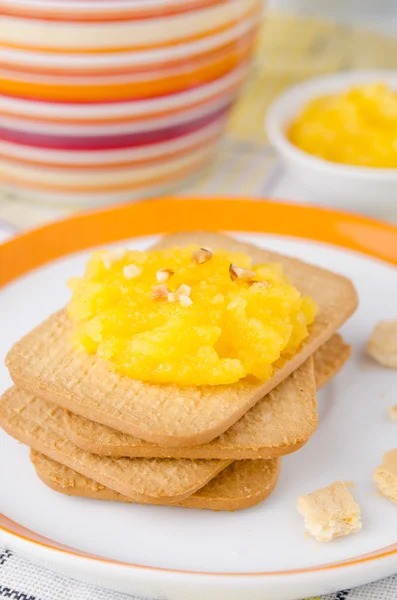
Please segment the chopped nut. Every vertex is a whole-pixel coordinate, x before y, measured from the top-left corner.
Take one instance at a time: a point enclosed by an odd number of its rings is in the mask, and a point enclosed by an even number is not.
[[[136,265],[132,264],[123,267],[123,275],[125,279],[129,280],[134,278],[139,275],[141,271]]]
[[[192,261],[199,265],[204,263],[210,260],[213,256],[212,251],[206,248],[200,248],[200,249],[194,252],[193,253],[191,257]]]
[[[377,324],[368,341],[367,346],[367,351],[370,356],[380,364],[386,367],[397,369],[397,320],[390,320],[388,321],[381,321]]]
[[[172,303],[179,301],[182,306],[189,306],[193,303],[190,298],[191,291],[191,287],[182,283],[176,291],[177,292],[172,292],[168,293],[168,301]]]
[[[159,284],[161,285],[154,286],[152,292],[152,299],[157,300],[164,299],[164,300],[168,298],[169,292],[168,287],[164,284]]]
[[[390,420],[397,422],[397,405],[394,406],[389,408],[388,413]]]
[[[232,281],[234,281],[238,279],[247,281],[251,279],[255,274],[253,271],[239,267],[233,264],[230,264],[229,271],[230,276]]]
[[[111,269],[111,268],[115,262],[121,261],[125,256],[127,252],[127,248],[119,248],[112,251],[108,251],[102,258],[102,261],[106,269]]]
[[[163,283],[165,282],[173,275],[174,271],[170,269],[168,269],[162,268],[164,269],[159,269],[156,274],[156,278],[159,283]]]
[[[179,301],[181,305],[182,306],[187,307],[193,304],[193,303],[192,299],[189,296],[182,294],[179,297]]]
[[[251,281],[247,282],[251,285],[251,287],[259,288],[257,289],[261,288],[265,289],[270,286],[270,283],[268,281],[264,280],[265,281]]]
[[[190,296],[191,292],[191,287],[187,285],[183,284],[182,283],[176,291],[177,298],[178,297],[181,295],[183,295]]]

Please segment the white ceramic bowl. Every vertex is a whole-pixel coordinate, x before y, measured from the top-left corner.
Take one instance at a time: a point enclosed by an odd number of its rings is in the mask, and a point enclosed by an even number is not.
[[[267,113],[265,125],[269,140],[275,147],[290,171],[308,191],[308,199],[321,204],[340,207],[358,212],[364,212],[387,218],[397,217],[397,169],[388,169],[350,166],[332,162],[315,157],[301,150],[290,142],[286,136],[286,129],[308,101],[323,95],[342,92],[357,84],[384,82],[397,89],[397,71],[387,70],[373,70],[371,71],[353,71],[317,77],[292,87],[278,97],[271,105]]]

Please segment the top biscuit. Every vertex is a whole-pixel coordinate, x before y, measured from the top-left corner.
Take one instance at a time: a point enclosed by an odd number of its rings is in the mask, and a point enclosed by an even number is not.
[[[320,347],[349,317],[357,306],[357,295],[351,282],[346,278],[315,266],[243,243],[224,235],[205,233],[173,234],[164,238],[157,247],[174,247],[197,243],[202,246],[244,252],[252,256],[253,263],[279,262],[293,285],[302,293],[314,298],[318,306],[318,314],[300,351],[275,371],[271,379],[265,382],[249,379],[229,385],[195,387],[148,383],[131,379],[112,370],[108,363],[97,356],[77,352],[70,343],[72,325],[64,310],[56,313],[13,346],[6,360],[12,378],[18,387],[75,413],[148,441],[168,446],[191,446],[209,442],[230,427],[258,401],[280,383]]]

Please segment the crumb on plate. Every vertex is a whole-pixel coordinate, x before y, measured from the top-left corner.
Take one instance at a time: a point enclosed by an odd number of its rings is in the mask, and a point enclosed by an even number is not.
[[[304,517],[305,525],[309,533],[313,536],[320,542],[327,542],[337,537],[347,535],[359,531],[362,526],[359,506],[352,496],[345,483],[341,481],[337,481],[328,486],[315,491],[310,494],[298,497],[298,512]]]
[[[397,448],[395,448],[386,453],[383,458],[383,462],[381,466],[377,467],[374,473],[374,481],[381,495],[386,497],[393,502],[397,503]]]
[[[390,420],[396,422],[397,422],[397,405],[394,405],[388,409],[388,415]]]
[[[386,367],[397,369],[397,320],[385,320],[378,323],[374,329],[367,343],[367,353],[376,361],[380,364]]]

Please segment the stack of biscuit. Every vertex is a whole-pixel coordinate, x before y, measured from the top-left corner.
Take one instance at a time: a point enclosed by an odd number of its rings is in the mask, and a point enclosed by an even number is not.
[[[31,458],[39,478],[51,488],[69,495],[128,502],[223,510],[235,510],[255,505],[268,497],[276,486],[280,467],[280,457],[299,450],[315,431],[317,424],[316,390],[326,384],[340,369],[349,358],[350,348],[336,332],[357,307],[357,296],[350,281],[326,270],[216,234],[196,233],[171,235],[163,238],[158,247],[174,247],[197,243],[203,246],[243,252],[250,255],[255,263],[278,262],[294,286],[317,301],[318,312],[307,339],[297,354],[276,367],[272,378],[265,382],[249,379],[222,386],[181,386],[137,381],[118,373],[102,358],[76,351],[70,341],[72,326],[64,309],[55,314],[19,341],[8,354],[7,365],[15,385],[3,395],[0,405],[0,424],[10,435],[31,448]]]

